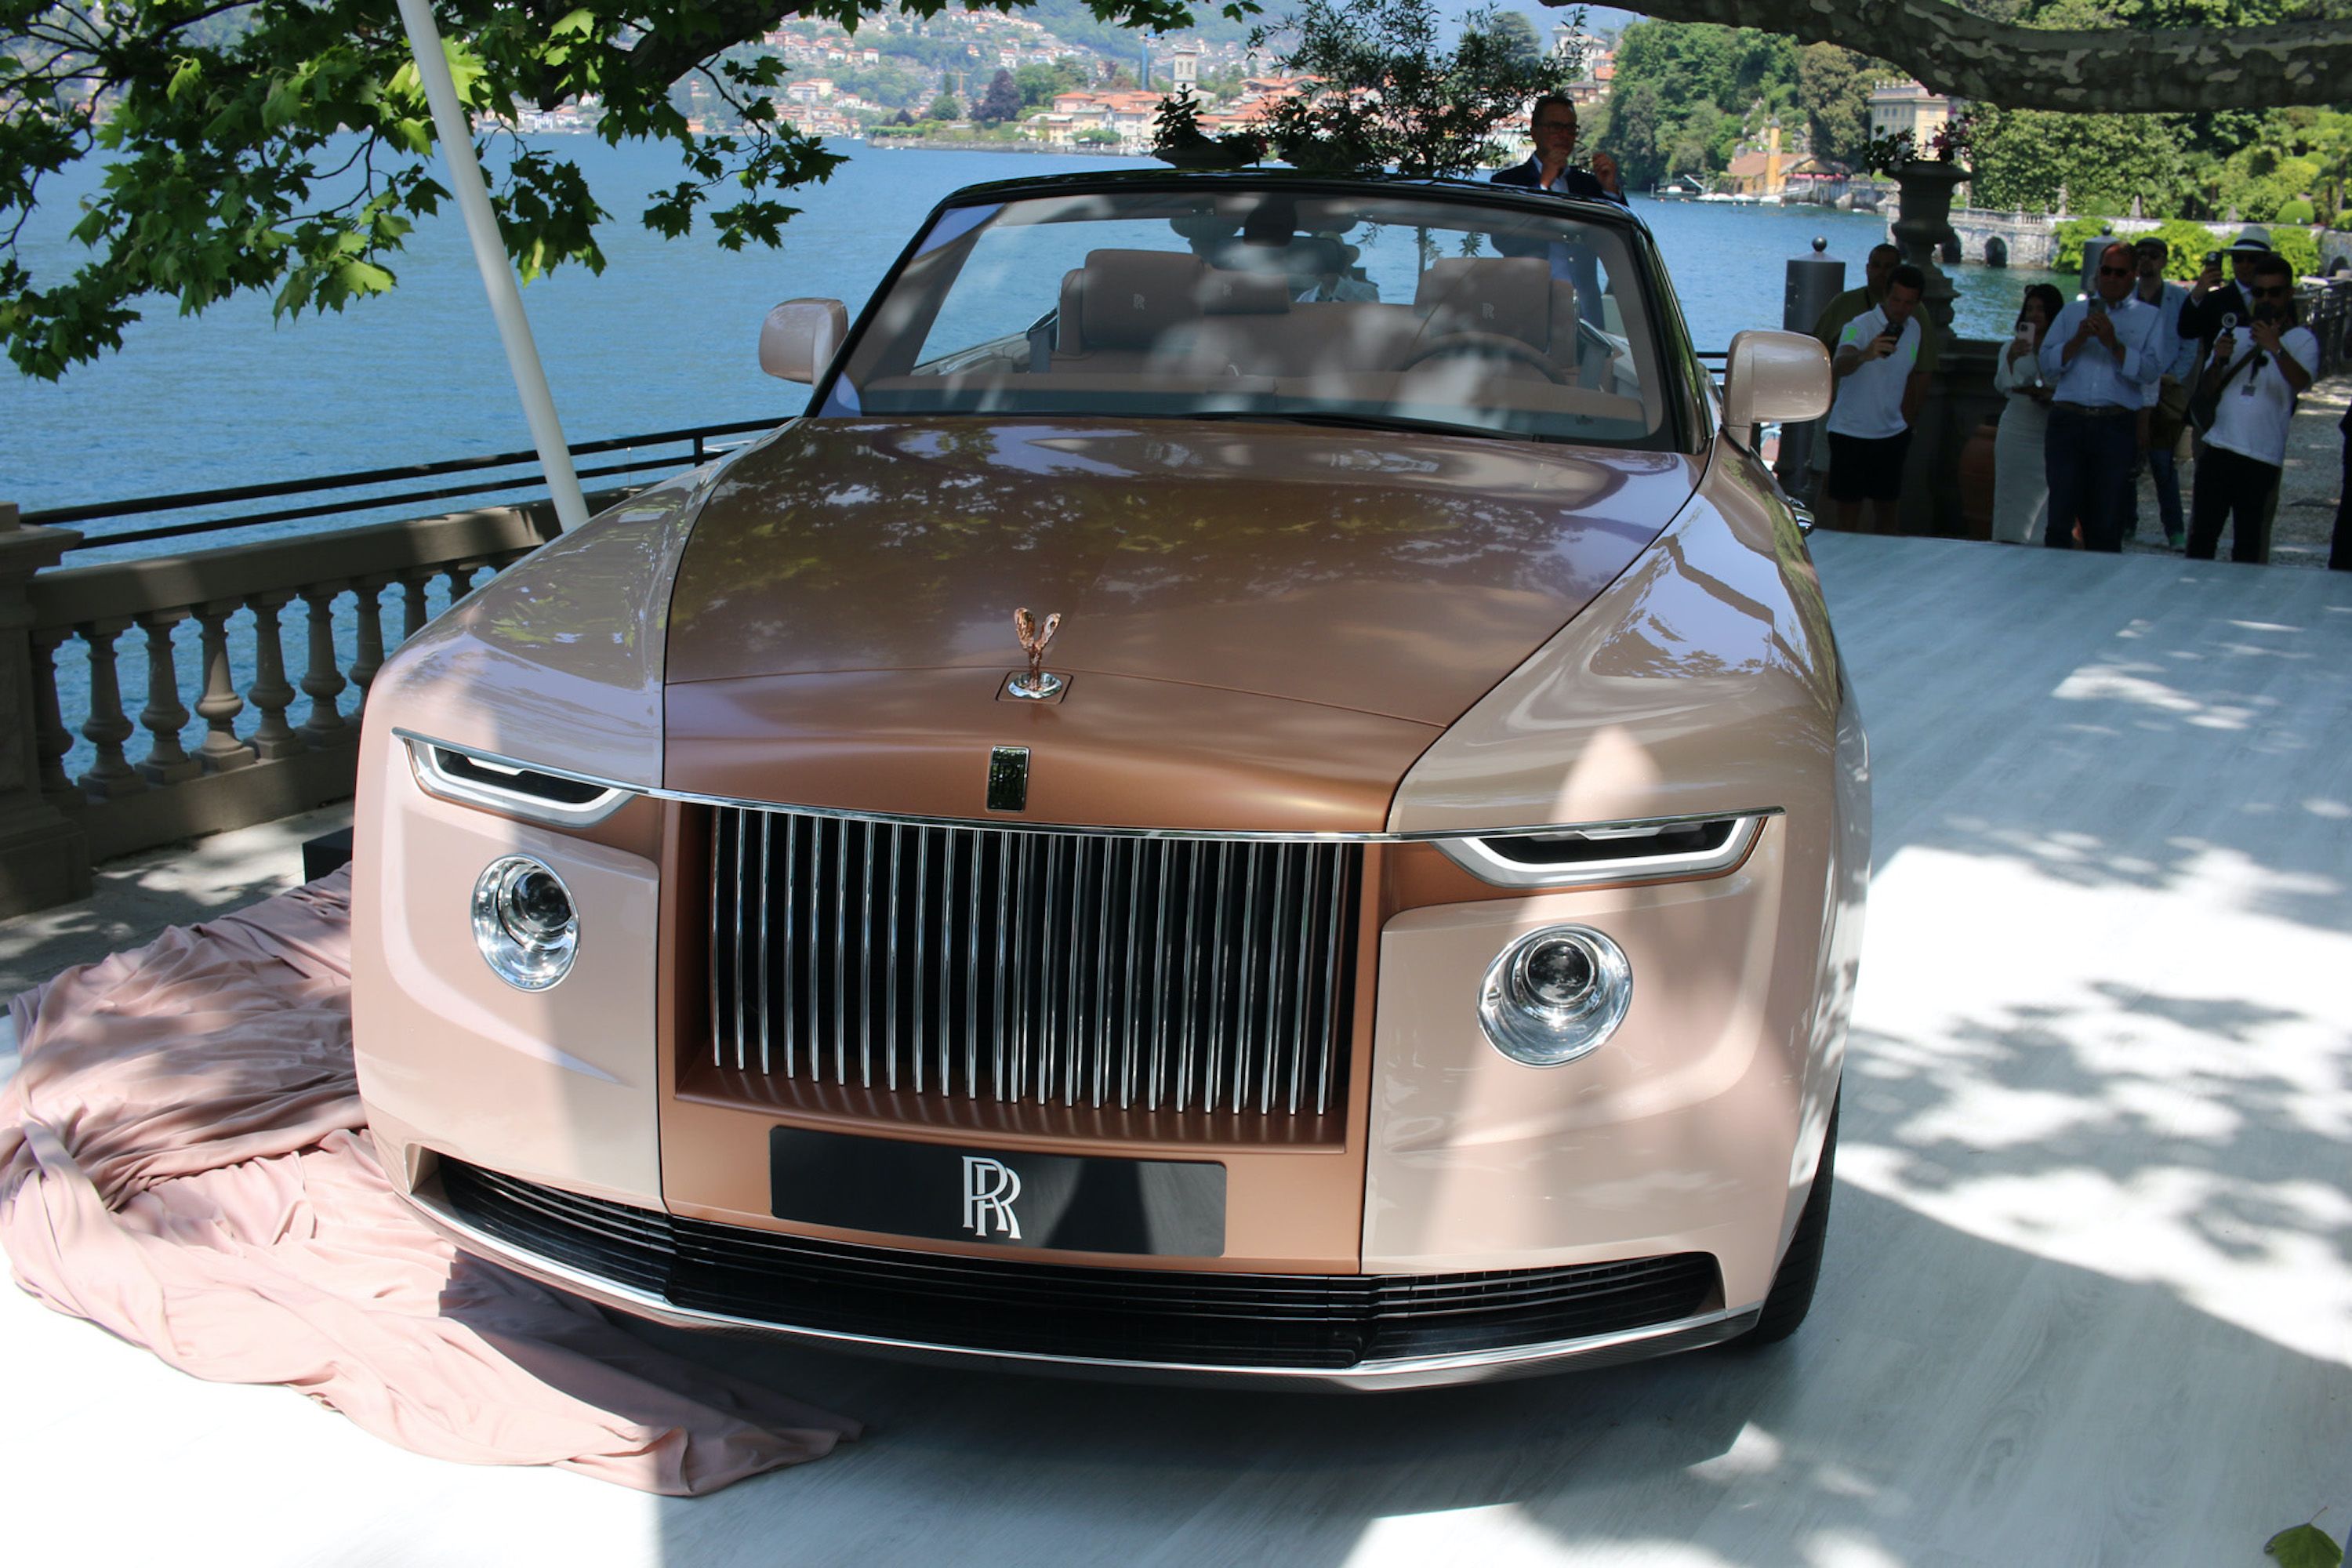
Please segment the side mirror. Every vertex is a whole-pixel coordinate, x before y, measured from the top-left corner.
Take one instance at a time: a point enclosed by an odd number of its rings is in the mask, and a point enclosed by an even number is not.
[[[843,302],[829,299],[796,299],[781,303],[769,312],[761,330],[758,363],[764,373],[787,381],[811,384],[827,365],[846,336],[847,318]]]
[[[1798,422],[1820,417],[1829,410],[1834,396],[1830,358],[1818,341],[1806,334],[1775,331],[1746,331],[1734,335],[1727,353],[1724,393],[1724,420],[1727,435],[1744,447],[1751,447],[1756,425],[1765,422]]]

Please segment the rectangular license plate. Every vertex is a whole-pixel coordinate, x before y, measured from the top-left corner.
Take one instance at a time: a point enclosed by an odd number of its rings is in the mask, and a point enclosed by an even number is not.
[[[1223,1253],[1226,1170],[1221,1163],[1078,1157],[940,1145],[778,1127],[771,1131],[772,1210],[780,1218],[875,1233],[1053,1249],[1159,1256],[1218,1257]]]

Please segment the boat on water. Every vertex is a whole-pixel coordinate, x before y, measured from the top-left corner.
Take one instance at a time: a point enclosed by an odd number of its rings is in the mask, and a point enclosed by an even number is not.
[[[1705,199],[1708,194],[1706,186],[1694,176],[1684,174],[1675,176],[1664,183],[1654,185],[1650,194],[1654,199],[1666,201]]]

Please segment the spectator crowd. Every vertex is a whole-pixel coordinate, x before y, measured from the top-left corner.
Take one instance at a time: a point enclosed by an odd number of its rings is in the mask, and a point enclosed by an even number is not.
[[[2294,270],[2260,226],[2247,226],[2227,250],[2209,253],[2193,284],[2167,281],[2168,244],[2156,237],[2105,247],[2081,298],[2070,301],[2048,283],[2030,287],[1994,371],[2003,405],[1996,435],[1992,538],[2002,542],[2115,552],[2138,532],[2139,475],[2148,474],[2166,544],[2193,559],[2214,559],[2226,531],[2233,562],[2266,562],[2292,416],[2320,370],[2320,341],[2298,317]],[[1912,427],[1944,334],[1918,308],[1926,279],[1885,244],[1868,257],[1863,286],[1833,300],[1813,330],[1832,355],[1835,399],[1825,421],[1830,516],[1840,528],[1893,533]],[[2352,571],[2352,530],[2340,500],[2329,565]],[[2184,437],[2194,453],[2186,506],[2178,466]],[[2352,480],[2352,416],[2345,423],[2347,480]]]

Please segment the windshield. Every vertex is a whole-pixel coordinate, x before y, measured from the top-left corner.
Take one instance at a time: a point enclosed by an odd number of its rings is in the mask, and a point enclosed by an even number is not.
[[[1626,227],[1575,216],[1421,196],[1226,187],[1049,195],[945,211],[879,300],[819,411],[835,415],[993,413],[1287,418],[1440,428],[1601,445],[1654,447],[1667,439],[1667,401],[1654,320]]]

